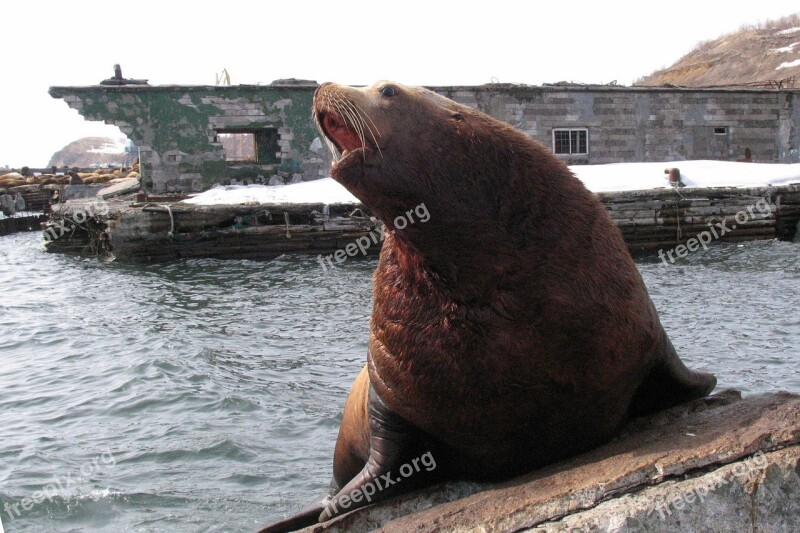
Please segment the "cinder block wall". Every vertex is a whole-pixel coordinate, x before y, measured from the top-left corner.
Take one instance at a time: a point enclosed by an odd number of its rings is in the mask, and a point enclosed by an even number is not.
[[[570,164],[592,164],[700,159],[735,160],[743,157],[745,148],[749,147],[756,161],[789,163],[800,162],[800,91],[737,89],[703,90],[693,89],[588,86],[544,87],[501,85],[476,87],[434,87],[435,91],[454,100],[477,108],[518,128],[548,147],[552,147],[553,128],[588,128],[588,155],[559,156]],[[719,128],[725,128],[725,133],[714,133]]]
[[[311,107],[315,84],[308,85],[229,86],[132,86],[52,87],[49,94],[62,99],[87,119],[101,121],[118,126],[140,150],[140,163],[145,191],[158,193],[203,191],[218,183],[228,184],[231,180],[266,183],[276,177],[282,182],[317,179],[326,175],[332,158],[323,144],[313,142],[319,135],[311,119]],[[263,128],[277,129],[276,163],[256,163],[226,162],[223,148],[217,137],[220,131],[256,131]]]
[[[730,89],[691,89],[602,86],[536,86],[494,84],[468,87],[432,87],[436,92],[508,122],[552,149],[554,128],[586,128],[588,140],[588,154],[558,156],[569,164],[582,164],[699,159],[737,160],[749,147],[756,162],[800,163],[800,90]],[[301,84],[250,86],[107,86],[50,88],[51,96],[62,99],[89,120],[101,120],[118,126],[139,148],[144,189],[153,192],[194,192],[236,179],[254,182],[313,180],[327,175],[331,159],[310,116],[315,83]],[[254,130],[273,127],[278,132],[275,163],[228,163],[216,135],[222,130]]]

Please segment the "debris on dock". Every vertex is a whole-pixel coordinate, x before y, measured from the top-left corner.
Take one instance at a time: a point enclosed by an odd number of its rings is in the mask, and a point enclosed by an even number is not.
[[[46,250],[54,252],[75,252],[94,255],[111,255],[120,261],[141,262],[159,262],[182,258],[203,257],[241,259],[271,259],[286,253],[332,253],[374,230],[380,222],[365,214],[358,204],[288,203],[275,203],[248,205],[221,205],[207,206],[181,202],[178,198],[154,197],[135,201],[119,201],[99,202],[95,199],[70,200],[53,208],[52,220],[45,232]]]
[[[280,201],[206,205],[179,197],[145,197],[123,198],[106,202],[99,198],[81,198],[54,205],[50,224],[45,233],[47,251],[112,255],[120,261],[155,262],[194,257],[270,259],[285,253],[331,254],[378,228],[379,223],[359,202],[322,203],[303,203]],[[800,184],[779,187],[733,188],[693,188],[599,193],[600,198],[632,251],[654,251],[683,245],[704,232],[714,232],[714,240],[733,241],[776,238],[790,240],[794,237],[800,217]],[[376,246],[369,251],[377,252],[380,247]],[[247,187],[237,193],[247,193]]]

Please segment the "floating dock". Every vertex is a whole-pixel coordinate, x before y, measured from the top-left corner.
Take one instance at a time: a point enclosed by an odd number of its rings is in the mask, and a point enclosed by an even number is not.
[[[730,187],[663,189],[598,194],[612,219],[620,229],[631,252],[644,252],[675,247],[703,234],[710,234],[713,240],[738,241],[768,239],[792,240],[795,236],[800,215],[800,183],[773,187],[734,188]]]
[[[271,259],[286,253],[330,254],[344,248],[356,239],[371,233],[379,223],[370,217],[356,204],[275,204],[207,206],[188,204],[162,198],[156,201],[135,202],[111,201],[101,204],[92,199],[75,199],[53,207],[52,218],[44,233],[47,251],[112,256],[121,261],[144,263],[161,262],[184,258]]]
[[[40,231],[43,225],[48,219],[47,215],[41,214],[32,215],[16,216],[0,219],[0,237],[20,232],[36,231]]]
[[[182,197],[151,197],[144,200],[120,200],[74,199],[52,206],[51,220],[44,233],[47,251],[70,252],[113,257],[120,261],[146,263],[198,257],[269,260],[285,253],[334,254],[366,236],[373,239],[367,253],[376,253],[381,247],[374,237],[380,230],[380,223],[359,203],[255,203],[244,205],[198,205],[181,202]],[[711,240],[736,241],[762,239],[793,240],[800,220],[800,184],[772,187],[736,188],[691,188],[631,191],[598,194],[632,252],[650,252],[674,248],[704,234]]]
[[[9,212],[4,209],[0,216],[0,237],[16,233],[41,230],[48,218],[46,214],[49,205],[52,192],[36,185],[27,185],[10,189],[0,187],[0,195],[16,204],[20,200],[16,208]]]

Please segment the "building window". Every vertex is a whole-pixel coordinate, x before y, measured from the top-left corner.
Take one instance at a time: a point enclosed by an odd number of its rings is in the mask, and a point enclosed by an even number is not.
[[[588,128],[558,128],[553,130],[553,150],[556,155],[584,155],[588,154]]]
[[[728,127],[715,127],[714,130],[714,134],[717,135],[727,135],[728,131]]]
[[[218,136],[219,141],[223,146],[226,161],[243,162],[257,162],[257,153],[254,133],[220,133]]]
[[[239,163],[275,164],[280,163],[280,147],[278,143],[279,135],[276,128],[265,128],[254,130],[217,130],[217,139],[222,145],[225,152],[225,158],[226,162]]]

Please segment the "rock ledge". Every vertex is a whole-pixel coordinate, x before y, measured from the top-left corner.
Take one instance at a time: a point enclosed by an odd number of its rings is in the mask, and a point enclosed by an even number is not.
[[[507,532],[643,531],[664,532],[708,531],[800,532],[800,395],[785,393],[743,398],[737,391],[724,391],[712,396],[632,422],[617,439],[595,450],[501,484],[451,483],[430,488],[350,513],[331,522],[307,528],[305,532],[337,531],[438,532],[446,531]]]

